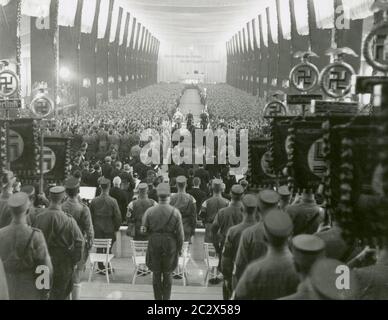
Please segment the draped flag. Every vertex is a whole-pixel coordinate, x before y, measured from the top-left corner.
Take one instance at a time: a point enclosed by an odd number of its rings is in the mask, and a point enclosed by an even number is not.
[[[125,23],[121,23],[124,28],[119,32],[122,33],[122,40],[120,44],[119,51],[119,74],[121,78],[121,82],[119,82],[120,92],[120,96],[125,96],[127,91],[127,84],[128,80],[127,75],[127,63],[128,59],[127,52],[127,42],[129,31],[130,15],[127,11],[125,19]]]
[[[83,5],[82,15],[81,22],[81,32],[84,33],[92,33],[93,25],[95,18],[95,14],[97,2],[97,0],[84,0]]]
[[[238,41],[240,49],[239,57],[239,61],[238,62],[240,66],[239,83],[238,88],[244,90],[245,78],[245,70],[244,55],[245,53],[241,35],[241,31],[239,31],[238,34]]]
[[[0,48],[0,59],[8,59],[15,62],[16,61],[17,41],[17,1],[2,1],[2,7],[0,11],[0,37],[1,41]]]
[[[81,106],[89,107],[95,108],[97,104],[96,98],[97,92],[96,82],[97,78],[96,51],[97,33],[98,23],[98,19],[100,8],[100,0],[97,0],[95,10],[93,10],[94,14],[92,24],[92,28],[90,29],[90,33],[82,33],[81,36],[80,52],[81,66],[81,71],[80,73],[82,78],[81,99]],[[88,0],[84,1],[84,5],[88,3]]]
[[[46,182],[62,182],[66,177],[66,166],[69,159],[70,150],[71,146],[70,139],[59,137],[46,137],[44,140],[43,161],[44,177]]]
[[[311,50],[316,53],[319,57],[313,59],[313,63],[317,65],[317,67],[321,70],[330,63],[330,58],[325,54],[327,50],[331,47],[331,29],[319,29],[318,27],[316,14],[317,10],[314,0],[308,0],[309,24],[310,36],[311,46]]]
[[[291,49],[291,24],[289,10],[289,2],[287,1],[276,0],[276,4],[278,19],[278,34],[279,56],[278,81],[278,86],[284,90],[289,88],[289,74],[292,68],[292,56],[290,55]]]
[[[363,20],[359,19],[351,19],[351,3],[346,0],[336,0],[335,2],[336,8],[342,8],[342,10],[336,9],[336,39],[337,47],[348,47],[352,49],[359,57],[347,56],[346,61],[355,68],[356,74],[360,70],[361,59],[362,49],[361,51],[363,28]]]
[[[110,0],[101,0],[100,9],[100,13],[98,23],[98,39],[104,39],[106,35],[108,24],[109,15],[111,14],[110,9]]]
[[[270,174],[270,158],[268,150],[268,147],[270,140],[266,138],[259,139],[250,141],[249,146],[250,162],[249,166],[250,172],[250,182],[253,188],[257,188],[267,186],[274,186],[276,177]]]
[[[327,0],[323,1],[319,0],[314,0],[315,9],[318,28],[323,29],[333,29],[334,27],[334,23],[335,7],[334,0]]]
[[[260,97],[266,97],[268,93],[268,85],[269,87],[268,79],[269,75],[268,74],[269,70],[268,65],[269,61],[268,50],[268,30],[266,20],[264,22],[264,16],[259,14],[260,37],[260,50],[261,54],[260,61]]]
[[[134,65],[134,46],[136,34],[137,19],[134,17],[132,20],[131,36],[130,37],[129,44],[127,50],[127,66],[128,82],[128,86],[127,88],[129,93],[133,92],[135,89],[135,85],[134,76],[135,72]]]
[[[75,22],[75,17],[77,9],[78,0],[59,0],[58,17],[58,25],[68,27],[73,27]]]
[[[138,88],[138,80],[139,76],[138,72],[139,67],[138,62],[139,48],[140,38],[141,24],[139,21],[137,24],[136,37],[136,39],[134,45],[135,46],[133,54],[134,66],[133,64],[134,76],[134,89],[137,90]]]
[[[254,78],[253,95],[255,96],[257,95],[259,90],[260,72],[260,60],[259,39],[259,35],[258,30],[257,19],[253,19],[252,22],[252,30],[253,40],[254,60]]]
[[[248,58],[249,64],[248,70],[249,80],[248,78],[249,84],[249,89],[248,93],[253,94],[254,89],[255,77],[255,57],[254,53],[252,40],[253,38],[252,33],[251,22],[250,20],[247,24],[247,28],[248,46],[248,54],[249,60]]]
[[[114,23],[112,23],[110,35],[114,32],[115,36],[112,43],[110,40],[109,47],[109,79],[108,77],[109,91],[110,91],[109,96],[113,98],[113,99],[117,99],[119,94],[118,90],[119,90],[118,78],[119,72],[119,60],[118,62],[119,56],[119,35],[121,28],[122,19],[123,13],[123,9],[119,8],[117,21]],[[113,17],[114,12],[113,10],[112,17]]]
[[[270,57],[269,62],[269,68],[268,72],[269,76],[269,88],[274,91],[277,87],[278,83],[278,73],[279,57],[278,34],[278,24],[277,20],[276,7],[271,6],[271,7],[266,8],[266,12],[268,29],[268,56]],[[271,9],[274,7],[275,11]]]
[[[22,0],[21,13],[26,16],[42,18],[48,17],[50,12],[50,4],[51,0]]]

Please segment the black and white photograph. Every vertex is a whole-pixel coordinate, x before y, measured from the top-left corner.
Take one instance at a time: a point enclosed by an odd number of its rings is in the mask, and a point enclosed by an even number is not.
[[[247,301],[292,300],[297,301],[336,300],[367,301],[388,300],[388,0],[0,0],[0,301],[28,300],[137,301],[126,308],[140,312],[140,319],[214,316],[242,318],[249,314]]]

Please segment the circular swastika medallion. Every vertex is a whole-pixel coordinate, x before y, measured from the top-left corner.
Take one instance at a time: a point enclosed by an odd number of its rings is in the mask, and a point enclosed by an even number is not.
[[[296,66],[291,70],[290,77],[290,82],[292,86],[296,89],[301,92],[309,92],[315,89],[319,82],[319,71],[316,66],[311,63],[307,62],[303,62]]]
[[[276,176],[271,173],[270,162],[271,154],[268,150],[262,157],[261,162],[261,166],[263,171],[267,176],[271,178],[275,178]]]
[[[24,149],[24,141],[22,137],[16,132],[14,130],[10,130],[9,133],[8,139],[9,157],[9,162],[13,162],[17,160],[22,156]]]
[[[14,95],[17,91],[19,87],[19,80],[16,74],[12,71],[8,70],[5,70],[0,72],[0,97],[9,97]]]
[[[335,98],[340,98],[344,97],[351,91],[352,85],[352,77],[355,73],[354,69],[348,64],[343,62],[336,62],[323,69],[320,78],[320,85],[323,92],[330,97]]]
[[[54,152],[51,148],[45,146],[43,149],[43,173],[45,174],[50,172],[54,169],[56,162],[56,156]]]
[[[318,139],[320,140],[315,141],[310,148],[308,154],[308,162],[309,168],[314,175],[321,178],[323,177],[325,173],[327,168],[323,151],[324,147],[324,143],[323,139]]]

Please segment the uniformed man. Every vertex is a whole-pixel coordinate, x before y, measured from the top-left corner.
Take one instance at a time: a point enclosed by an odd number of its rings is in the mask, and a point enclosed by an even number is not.
[[[112,247],[116,240],[116,234],[119,230],[122,222],[121,213],[117,201],[109,195],[111,183],[108,179],[102,177],[99,181],[100,186],[102,191],[101,195],[92,200],[90,207],[94,230],[96,239],[112,239]],[[100,263],[98,267],[101,273],[103,273],[105,269],[104,264]],[[99,249],[99,253],[104,253],[103,249]],[[106,273],[111,271],[105,271]]]
[[[138,199],[134,201],[129,204],[127,210],[127,216],[128,224],[129,228],[134,226],[134,237],[133,237],[135,241],[146,241],[148,235],[141,233],[141,229],[143,218],[145,213],[148,209],[157,205],[158,203],[148,197],[148,185],[145,183],[140,183],[138,187]]]
[[[280,197],[279,208],[284,211],[285,211],[286,207],[290,204],[291,197],[291,193],[288,187],[289,186],[284,185],[282,186],[280,186],[278,190],[278,193]]]
[[[316,236],[310,235],[300,235],[293,238],[292,243],[292,252],[293,254],[295,267],[299,275],[300,281],[297,291],[293,294],[283,298],[280,300],[316,300],[318,297],[314,294],[309,277],[310,272],[312,267],[318,259],[325,257],[325,244],[322,239]]]
[[[81,231],[73,217],[63,212],[62,207],[63,200],[65,196],[65,188],[61,186],[50,188],[50,203],[49,207],[36,217],[33,226],[41,230],[45,236],[54,268],[53,281],[49,299],[56,300],[62,300],[67,299],[72,291],[73,285],[73,276],[74,268],[81,259],[82,255],[82,250],[84,239]]]
[[[52,265],[45,239],[43,234],[39,229],[32,228],[27,225],[26,217],[27,211],[30,205],[28,195],[24,193],[17,193],[8,198],[8,205],[12,214],[13,219],[10,225],[0,230],[0,257],[4,264],[8,287],[10,300],[37,300],[46,299],[48,291],[37,288],[36,283],[36,272],[38,266],[46,266],[47,274],[47,281],[50,281],[50,277],[52,272]]]
[[[197,217],[196,206],[196,202],[193,196],[186,193],[187,179],[185,176],[179,176],[176,181],[177,183],[177,193],[171,196],[170,205],[171,205],[178,209],[182,216],[182,220],[185,234],[184,241],[191,243],[191,239],[195,233]]]
[[[279,200],[279,196],[274,190],[264,190],[259,193],[258,199],[259,217],[259,222],[243,231],[236,257],[235,266],[233,273],[233,282],[235,286],[248,265],[250,263],[257,259],[262,258],[267,252],[267,243],[265,240],[264,227],[263,220],[267,213],[277,208]]]
[[[222,252],[228,230],[232,227],[237,225],[241,223],[243,219],[243,206],[241,201],[244,193],[244,188],[240,185],[234,185],[231,190],[232,199],[229,207],[221,209],[217,214],[212,225],[213,243],[219,256],[221,257]]]
[[[313,234],[317,232],[320,224],[323,220],[323,213],[322,208],[317,205],[314,194],[310,191],[304,190],[301,197],[297,203],[291,205],[286,208],[286,212],[289,214],[293,221],[294,227],[294,236],[301,234]]]
[[[223,289],[224,295],[224,300],[229,300],[232,294],[232,276],[235,259],[240,241],[241,235],[244,230],[252,225],[256,224],[257,198],[256,196],[248,194],[242,199],[244,211],[244,217],[242,222],[236,226],[230,228],[227,234],[222,255],[221,265],[221,269],[224,277],[224,285]]]
[[[10,210],[8,207],[8,200],[12,194],[13,192],[13,186],[16,181],[16,177],[14,177],[13,173],[9,171],[5,172],[4,172],[1,178],[1,187],[2,187],[1,191],[0,200],[0,228],[6,227],[7,226],[11,223],[12,219],[12,215]]]
[[[291,218],[285,213],[278,209],[274,209],[266,214],[263,221],[266,238],[268,242],[268,253],[264,258],[257,260],[249,265],[238,283],[234,295],[236,300],[268,300],[277,299],[291,294],[295,292],[299,283],[299,278],[295,268],[292,255],[288,247],[288,240],[292,233],[293,229]]]
[[[213,243],[213,238],[211,230],[212,225],[215,217],[219,210],[224,208],[229,205],[229,201],[222,197],[222,181],[218,179],[214,179],[212,183],[213,196],[209,199],[204,202],[202,206],[200,216],[205,226],[205,236],[204,243]]]
[[[168,184],[162,183],[157,187],[157,191],[159,199],[159,205],[148,209],[144,215],[142,231],[148,234],[149,240],[147,255],[147,266],[153,273],[153,283],[154,295],[156,300],[170,300],[171,296],[172,280],[172,273],[176,268],[178,264],[178,258],[181,252],[184,240],[184,233],[182,219],[180,211],[167,203],[170,195],[170,188]]]
[[[23,192],[27,194],[29,198],[29,201],[30,205],[27,212],[27,222],[31,225],[30,221],[30,217],[34,217],[40,213],[43,209],[43,208],[34,207],[36,206],[34,204],[36,200],[36,192],[35,187],[28,185],[21,187],[21,192]]]
[[[352,300],[357,299],[360,291],[360,287],[359,282],[353,270],[349,269],[345,270],[347,267],[340,261],[327,258],[323,258],[317,260],[313,266],[309,277],[312,289],[315,296],[320,300]],[[344,284],[343,287],[338,287],[339,278],[341,274],[349,278],[345,281],[340,282]]]
[[[72,300],[79,300],[81,274],[85,269],[85,264],[87,260],[89,252],[92,246],[94,238],[94,231],[90,211],[88,207],[79,200],[79,190],[80,184],[78,179],[74,178],[69,178],[65,183],[66,193],[68,197],[66,201],[62,204],[62,210],[73,217],[77,223],[84,237],[83,250],[82,257],[75,269],[74,276],[74,282],[72,294]]]

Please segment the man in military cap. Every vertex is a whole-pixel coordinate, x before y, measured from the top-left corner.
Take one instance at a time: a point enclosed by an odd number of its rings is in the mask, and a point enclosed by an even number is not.
[[[312,267],[318,259],[325,257],[325,244],[322,239],[316,236],[312,235],[300,235],[293,238],[292,243],[292,251],[294,259],[295,268],[299,275],[300,281],[297,291],[293,294],[289,296],[282,298],[282,300],[316,300],[317,296],[315,295],[310,283],[309,276]]]
[[[278,193],[280,197],[279,208],[284,211],[285,211],[286,207],[290,204],[291,194],[290,190],[289,190],[288,186],[284,185],[282,186],[280,186],[278,190]]]
[[[235,286],[242,275],[248,264],[255,260],[263,257],[267,252],[267,244],[265,240],[264,227],[263,220],[267,213],[277,208],[279,200],[279,196],[274,190],[264,190],[259,193],[258,199],[259,215],[259,222],[243,231],[240,242],[235,261],[235,267],[233,273],[233,281]]]
[[[317,232],[320,224],[323,220],[323,212],[321,208],[316,203],[314,194],[310,191],[304,190],[298,202],[291,205],[286,208],[286,212],[289,214],[293,221],[294,227],[294,235],[305,234],[313,234]]]
[[[147,255],[147,265],[153,273],[153,287],[156,300],[170,300],[171,296],[172,280],[172,273],[176,268],[178,264],[178,259],[181,252],[184,240],[184,233],[182,219],[180,211],[167,203],[170,195],[170,188],[168,184],[162,183],[157,187],[157,191],[159,199],[159,204],[155,207],[149,208],[145,213],[143,221],[142,232],[148,234],[149,240]]]
[[[314,295],[317,297],[317,300],[353,300],[358,298],[361,288],[358,280],[354,272],[341,262],[337,260],[326,258],[321,258],[312,267],[309,278]],[[338,281],[341,276],[341,270],[343,271],[342,276],[349,278],[344,281]],[[338,283],[342,283],[342,287],[338,287]]]
[[[170,205],[171,205],[178,209],[182,216],[182,220],[183,224],[185,237],[184,238],[185,242],[191,242],[191,237],[193,237],[195,233],[196,225],[196,202],[194,198],[190,195],[186,193],[187,180],[185,176],[178,176],[176,182],[177,180],[177,186],[178,192],[171,196]]]
[[[40,290],[36,285],[35,271],[38,266],[46,266],[48,273],[48,281],[52,271],[52,265],[45,239],[43,234],[39,229],[32,228],[27,225],[26,216],[27,211],[30,205],[28,195],[24,193],[17,193],[8,198],[8,203],[13,219],[10,225],[0,230],[0,257],[3,261],[9,290],[9,296],[11,300],[38,300],[47,298],[47,290]]]
[[[7,171],[2,174],[0,183],[1,183],[0,206],[0,228],[6,227],[7,226],[11,223],[12,219],[12,215],[9,209],[8,204],[8,200],[11,195],[12,195],[13,191],[13,186],[16,181],[16,177],[14,177],[13,173],[9,171]]]
[[[133,237],[135,241],[147,241],[147,235],[141,233],[141,229],[143,218],[145,213],[148,209],[157,205],[158,203],[148,197],[148,185],[145,183],[140,183],[138,187],[138,199],[129,203],[127,210],[127,214],[128,226],[129,228],[134,227],[134,237]]]
[[[35,187],[27,185],[28,186],[23,186],[20,191],[28,195],[30,205],[27,212],[27,222],[30,226],[32,223],[32,222],[37,215],[44,209],[36,207],[35,206],[34,204],[36,200],[36,192]]]
[[[82,255],[82,250],[84,239],[82,233],[75,220],[72,216],[63,212],[62,207],[63,200],[65,196],[65,187],[58,186],[50,189],[50,202],[49,207],[36,217],[32,227],[40,229],[44,234],[52,261],[54,270],[52,287],[50,293],[50,299],[55,300],[63,300],[68,298],[73,288],[73,276],[74,268],[81,259]]]
[[[244,189],[244,193],[248,192],[249,184],[247,180],[244,179],[239,182],[239,183]]]
[[[62,210],[73,217],[77,223],[84,237],[83,250],[82,257],[76,267],[74,274],[74,282],[72,294],[72,300],[78,300],[79,298],[81,276],[81,272],[85,271],[85,264],[87,260],[89,251],[92,246],[94,238],[94,231],[90,211],[88,207],[79,200],[79,189],[80,185],[78,179],[74,178],[69,178],[65,183],[66,193],[68,197],[66,201],[62,204]]]
[[[205,240],[204,238],[205,243],[213,243],[213,238],[211,230],[212,225],[215,217],[219,210],[224,208],[229,205],[229,201],[222,197],[222,181],[218,179],[214,179],[212,183],[212,189],[213,193],[212,197],[205,201],[202,205],[200,216],[205,226]]]
[[[222,252],[228,230],[232,227],[241,223],[243,219],[243,206],[241,201],[244,193],[244,188],[240,185],[234,185],[231,190],[232,199],[229,207],[221,209],[216,215],[212,227],[213,243],[219,256],[221,257]]]
[[[116,239],[116,234],[118,230],[119,231],[122,221],[121,213],[117,201],[109,195],[111,183],[111,181],[102,176],[99,181],[100,186],[102,191],[101,195],[92,200],[90,207],[90,210],[92,218],[95,235],[95,238],[100,239],[112,239],[112,246]],[[100,271],[105,269],[104,265],[101,262],[98,267]],[[100,253],[103,253],[103,250],[100,250]]]
[[[299,278],[294,266],[292,255],[288,247],[288,239],[292,233],[293,228],[291,218],[286,214],[278,209],[274,209],[266,214],[263,221],[266,238],[268,242],[268,253],[264,258],[257,260],[249,265],[238,283],[235,292],[235,300],[268,300],[277,299],[291,294],[295,292],[299,283]]]
[[[232,294],[232,276],[235,259],[240,241],[241,235],[244,230],[252,225],[256,224],[257,201],[257,197],[253,195],[248,194],[242,199],[244,211],[244,217],[242,223],[239,224],[230,228],[227,234],[222,255],[221,265],[221,269],[224,277],[224,287],[223,285],[224,300],[229,300]]]

